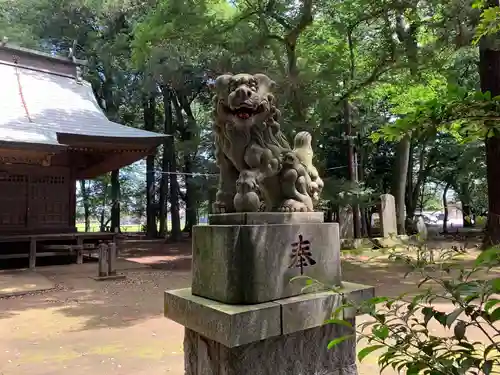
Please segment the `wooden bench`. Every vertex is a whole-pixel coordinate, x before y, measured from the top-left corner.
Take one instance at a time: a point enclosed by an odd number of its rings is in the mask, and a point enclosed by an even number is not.
[[[116,234],[111,232],[77,232],[73,233],[47,234],[20,235],[0,237],[0,242],[4,243],[29,242],[29,254],[22,253],[16,254],[0,254],[0,259],[7,259],[24,258],[29,257],[29,268],[33,270],[36,265],[36,257],[53,256],[60,255],[62,251],[69,251],[70,254],[76,252],[77,256],[77,264],[83,263],[83,255],[85,251],[94,251],[98,249],[98,244],[94,243],[84,243],[84,240],[105,241],[115,242]],[[48,242],[51,241],[76,241],[76,244],[51,244],[43,245],[44,252],[37,252],[37,244],[40,242]]]

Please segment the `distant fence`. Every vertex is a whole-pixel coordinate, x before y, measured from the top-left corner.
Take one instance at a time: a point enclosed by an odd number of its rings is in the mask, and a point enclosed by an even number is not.
[[[143,232],[143,223],[133,224],[121,225],[120,228],[121,232]],[[100,232],[100,224],[97,222],[91,222],[90,225],[89,232]],[[77,223],[76,225],[78,232],[85,232],[85,223]],[[206,225],[208,222],[208,217],[200,217],[198,225]],[[167,223],[167,230],[171,230],[171,222],[170,219]],[[185,221],[181,219],[181,229],[185,226]],[[109,225],[107,229],[109,230]]]

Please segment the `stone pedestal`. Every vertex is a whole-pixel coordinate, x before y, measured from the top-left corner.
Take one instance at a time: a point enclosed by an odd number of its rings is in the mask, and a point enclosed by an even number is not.
[[[305,276],[313,278],[331,286],[340,286],[340,250],[339,229],[337,223],[323,223],[323,213],[302,213],[284,214],[261,213],[213,215],[209,220],[209,225],[193,227],[193,274],[192,291],[195,295],[230,304],[250,304],[266,302],[301,294],[304,283],[290,281],[296,276]],[[218,224],[232,222],[232,225]]]
[[[339,325],[323,325],[330,318],[333,310],[347,300],[361,301],[375,295],[372,287],[340,281],[340,245],[338,224],[323,224],[323,214],[309,213],[276,214],[270,213],[213,215],[206,227],[196,226],[193,233],[193,288],[165,291],[165,316],[186,327],[184,347],[186,375],[352,375],[357,374],[355,362],[356,354],[354,337],[329,350],[327,346],[332,339],[353,333],[351,328]],[[293,276],[307,275],[327,284],[329,290],[304,293],[304,282],[292,281]],[[346,310],[344,318],[355,325],[355,312]]]

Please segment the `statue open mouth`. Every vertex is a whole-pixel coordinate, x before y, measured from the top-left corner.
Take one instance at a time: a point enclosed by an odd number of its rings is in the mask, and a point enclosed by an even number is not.
[[[241,106],[233,109],[227,108],[229,112],[241,119],[245,120],[249,118],[265,111],[265,106],[260,104],[257,108],[245,105]]]
[[[256,112],[252,109],[244,107],[240,108],[239,108],[232,112],[241,119],[247,119],[254,115]]]

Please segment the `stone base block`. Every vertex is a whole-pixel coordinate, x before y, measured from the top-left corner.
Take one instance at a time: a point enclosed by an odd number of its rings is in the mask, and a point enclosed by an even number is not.
[[[230,348],[207,338],[190,329],[185,330],[184,348],[185,358],[185,375],[348,375],[357,375],[356,360],[356,348],[355,337],[350,338],[332,349],[327,348],[329,342],[335,338],[354,333],[350,328],[337,325],[327,325],[285,335],[279,336],[237,347]],[[354,325],[354,318],[350,321]]]
[[[358,301],[365,300],[374,296],[374,288],[358,284],[344,282],[341,288],[335,291],[310,293],[266,303],[251,305],[229,305],[193,295],[190,288],[170,291],[165,291],[165,316],[208,339],[230,348],[242,346],[259,341],[303,331],[322,326],[326,320],[330,318],[333,310],[343,303],[344,299]],[[354,319],[355,311],[346,311],[345,319]]]
[[[210,217],[210,222],[238,224],[195,226],[193,230],[193,271],[192,292],[196,295],[229,304],[257,304],[301,294],[303,283],[290,281],[295,277],[300,276],[310,277],[332,287],[340,285],[341,277],[339,228],[337,223],[322,223],[322,213],[248,213],[238,214],[214,215]]]

